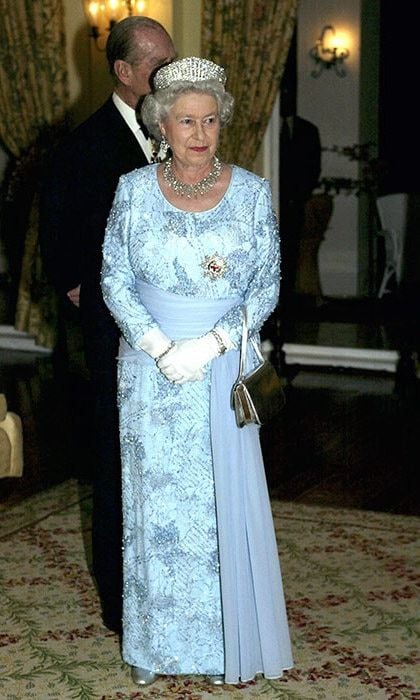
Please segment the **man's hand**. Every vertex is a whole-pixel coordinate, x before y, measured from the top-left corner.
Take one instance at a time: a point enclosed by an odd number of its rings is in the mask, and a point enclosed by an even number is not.
[[[78,286],[70,290],[66,293],[67,298],[69,299],[71,303],[77,307],[81,306],[80,305],[80,291],[81,285],[79,284]]]

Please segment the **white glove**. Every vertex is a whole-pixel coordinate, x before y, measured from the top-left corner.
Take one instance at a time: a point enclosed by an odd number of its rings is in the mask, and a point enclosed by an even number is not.
[[[138,347],[148,354],[155,360],[171,346],[171,340],[158,328],[153,328],[141,337],[138,343]]]
[[[193,381],[204,378],[204,373],[203,369],[205,365],[220,354],[220,347],[214,335],[211,332],[199,338],[176,341],[174,347],[159,360],[157,362],[159,369],[172,381],[176,383],[182,383],[186,381]]]
[[[171,365],[165,370],[161,369],[162,374],[170,381],[175,384],[183,384],[187,382],[200,381],[204,379],[205,374],[203,370],[199,369],[193,372],[191,371],[186,371],[182,373]]]

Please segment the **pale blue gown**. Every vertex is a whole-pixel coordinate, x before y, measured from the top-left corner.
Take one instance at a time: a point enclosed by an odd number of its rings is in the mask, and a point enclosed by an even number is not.
[[[199,337],[216,325],[224,329],[239,348],[242,321],[241,305],[246,303],[250,332],[256,334],[277,303],[279,288],[279,240],[268,181],[233,165],[231,182],[222,200],[212,209],[194,214],[180,210],[165,200],[157,181],[156,164],[121,176],[108,222],[103,249],[102,289],[107,304],[122,332],[118,366],[119,402],[122,461],[124,537],[123,659],[129,664],[163,674],[224,674],[227,683],[249,680],[259,673],[274,679],[293,665],[279,562],[257,428],[251,425],[238,430],[230,403],[230,389],[238,371],[238,351],[234,348],[208,365],[204,380],[175,385],[166,379],[149,356],[137,348],[142,336],[157,325],[172,339]]]

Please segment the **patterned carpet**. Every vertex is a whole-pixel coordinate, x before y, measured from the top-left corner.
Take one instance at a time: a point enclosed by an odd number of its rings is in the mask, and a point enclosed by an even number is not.
[[[0,697],[4,700],[130,700],[134,698],[188,700],[227,698],[231,700],[365,700],[420,700],[419,587],[419,518],[276,502],[272,503],[281,557],[296,666],[279,681],[258,680],[240,686],[208,687],[202,677],[168,677],[141,691],[132,684],[128,668],[121,662],[118,638],[102,626],[98,612],[98,601],[89,571],[89,550],[91,502],[89,488],[71,480],[9,508],[0,508]]]

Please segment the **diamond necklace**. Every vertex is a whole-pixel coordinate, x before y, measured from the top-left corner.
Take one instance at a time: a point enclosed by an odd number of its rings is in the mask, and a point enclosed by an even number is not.
[[[173,161],[171,157],[165,162],[163,170],[163,176],[168,184],[176,193],[189,199],[198,197],[199,195],[203,195],[212,189],[220,176],[222,169],[222,163],[215,155],[213,167],[209,174],[205,178],[194,184],[187,184],[177,179],[173,170]]]

